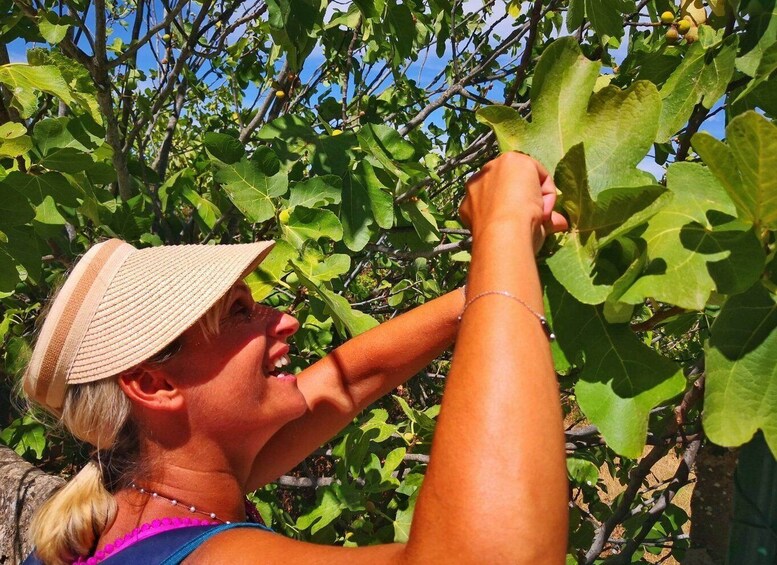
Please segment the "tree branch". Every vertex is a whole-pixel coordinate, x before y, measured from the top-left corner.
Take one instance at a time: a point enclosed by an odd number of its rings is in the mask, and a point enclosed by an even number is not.
[[[662,514],[668,507],[674,497],[681,488],[690,482],[689,475],[701,445],[701,437],[690,443],[683,453],[682,459],[667,487],[655,501],[647,512],[647,516],[638,534],[628,541],[618,556],[612,559],[613,565],[624,565],[632,562],[631,557],[648,535]]]
[[[509,90],[505,98],[505,105],[511,105],[524,79],[526,71],[532,59],[532,54],[536,38],[539,21],[543,14],[542,8],[543,4],[542,0],[536,0],[531,10],[529,33],[522,57],[516,72],[513,85]]]
[[[108,64],[109,68],[113,68],[126,62],[137,53],[140,48],[150,41],[152,37],[162,30],[169,26],[172,21],[179,15],[184,6],[188,4],[188,0],[180,0],[178,4],[172,10],[168,11],[163,20],[149,29],[143,37],[134,41],[128,48]],[[204,5],[201,9],[207,11]]]

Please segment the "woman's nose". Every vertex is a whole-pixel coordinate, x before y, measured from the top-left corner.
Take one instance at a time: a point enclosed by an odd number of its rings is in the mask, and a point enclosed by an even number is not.
[[[287,313],[278,312],[279,316],[271,321],[268,327],[268,335],[275,338],[280,339],[286,338],[294,334],[299,328],[299,323],[297,319]]]

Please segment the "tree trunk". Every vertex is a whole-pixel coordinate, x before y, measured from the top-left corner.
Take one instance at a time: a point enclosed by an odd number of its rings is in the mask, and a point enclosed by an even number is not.
[[[33,513],[55,490],[65,483],[62,478],[49,475],[39,470],[21,458],[10,448],[0,444],[0,565],[15,565],[21,562],[32,549],[27,534]]]
[[[734,487],[734,472],[736,467],[738,452],[706,442],[700,451],[696,463],[696,484],[692,495],[691,506],[692,519],[690,536],[694,557],[705,557],[698,563],[724,564],[728,549],[730,525],[732,515]]]

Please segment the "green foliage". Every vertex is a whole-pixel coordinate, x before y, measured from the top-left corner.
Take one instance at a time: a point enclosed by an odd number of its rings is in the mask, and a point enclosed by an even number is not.
[[[703,23],[671,45],[658,18],[662,11],[683,12],[664,0],[650,0],[638,15],[634,0],[560,0],[522,8],[519,2],[463,8],[462,3],[283,0],[182,5],[157,16],[128,3],[105,7],[106,29],[95,29],[94,5],[45,1],[36,12],[17,2],[1,6],[0,91],[0,338],[5,399],[29,354],[36,313],[77,257],[100,238],[119,236],[138,246],[275,239],[278,245],[247,281],[255,298],[289,310],[300,319],[293,359],[295,368],[311,364],[344,340],[464,282],[469,238],[456,217],[466,178],[500,149],[528,152],[549,169],[560,191],[557,208],[570,219],[570,232],[551,237],[539,255],[548,311],[559,340],[553,347],[569,429],[569,471],[573,493],[569,562],[591,562],[626,545],[594,547],[592,540],[622,505],[624,537],[646,536],[628,558],[656,549],[651,540],[672,539],[689,517],[672,504],[659,516],[643,510],[654,495],[647,483],[632,498],[608,496],[604,471],[624,485],[647,444],[674,441],[673,410],[702,373],[707,384],[703,408],[691,405],[679,431],[688,438],[703,432],[718,445],[739,446],[760,430],[777,453],[774,232],[777,228],[777,104],[777,16],[772,3],[719,1],[691,7]],[[444,357],[390,398],[384,398],[283,481],[254,493],[261,513],[277,530],[298,539],[354,545],[407,540],[429,450],[449,360]],[[80,455],[59,438],[45,438],[38,422],[3,399],[0,440],[50,471],[67,469]],[[675,539],[668,551],[680,558],[688,543]],[[320,478],[318,489],[286,483]],[[26,64],[13,58],[22,46],[28,48]]]

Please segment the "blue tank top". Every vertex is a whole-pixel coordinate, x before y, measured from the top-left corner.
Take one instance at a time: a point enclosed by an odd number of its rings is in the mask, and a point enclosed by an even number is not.
[[[257,528],[272,532],[270,528],[260,524],[244,522],[227,524],[196,526],[165,531],[137,542],[100,562],[106,565],[135,565],[139,564],[156,565],[178,565],[206,541],[220,532],[235,528],[246,527]],[[46,565],[33,553],[21,565]]]

